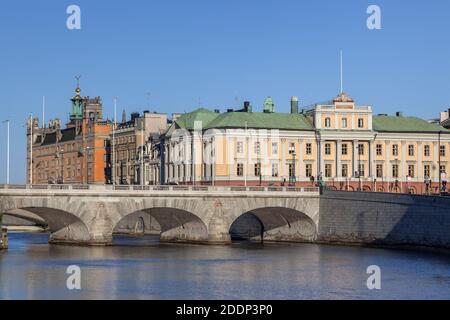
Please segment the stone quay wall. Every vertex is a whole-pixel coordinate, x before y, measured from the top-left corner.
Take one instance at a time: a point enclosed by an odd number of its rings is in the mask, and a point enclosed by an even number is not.
[[[320,209],[318,235],[317,241],[327,243],[358,244],[417,246],[422,246],[444,248],[450,248],[450,197],[419,196],[414,195],[383,193],[324,191],[320,198]]]

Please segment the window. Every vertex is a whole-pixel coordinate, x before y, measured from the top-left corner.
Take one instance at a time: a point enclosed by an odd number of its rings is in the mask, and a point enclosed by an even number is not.
[[[243,142],[237,142],[236,151],[238,154],[242,154],[243,152]]]
[[[442,174],[446,174],[446,166],[445,165],[441,165],[440,168],[440,173]]]
[[[342,128],[347,128],[348,124],[347,123],[347,118],[342,118],[341,123],[342,121]]]
[[[359,172],[358,170],[359,176],[360,177],[364,177],[365,175],[365,165],[363,164],[359,164],[358,166]]]
[[[364,155],[364,146],[363,144],[359,144],[358,147],[358,154],[360,155]]]
[[[261,174],[261,163],[258,163],[254,165],[254,175],[256,176],[260,176]]]
[[[424,155],[425,157],[429,157],[430,155],[430,147],[429,145],[425,145],[424,148]]]
[[[306,177],[310,178],[311,176],[312,178],[312,164],[306,164],[305,169],[305,173]]]
[[[332,168],[331,164],[325,164],[325,177],[327,178],[331,178],[332,176]]]
[[[430,165],[424,165],[424,178],[430,178],[431,170],[431,169]]]
[[[272,153],[273,155],[277,155],[278,153],[278,143],[274,142],[273,144],[272,142]]]
[[[342,144],[341,151],[342,151],[342,155],[348,155],[348,145],[346,144]]]
[[[238,163],[237,166],[237,176],[242,177],[244,174],[243,170],[244,168],[242,163]]]
[[[358,128],[364,128],[364,119],[360,118],[358,120]]]
[[[415,176],[415,166],[413,165],[408,165],[408,176],[412,178],[416,177]]]
[[[325,143],[325,154],[327,155],[331,155],[331,144],[327,143],[326,145]]]
[[[289,154],[291,155],[295,153],[295,143],[289,143]]]
[[[394,156],[398,156],[398,146],[399,145],[395,144],[393,145],[392,146],[392,155]]]
[[[278,163],[272,163],[272,177],[278,177]]]
[[[342,170],[341,171],[342,177],[346,177],[344,178],[348,177],[348,166],[347,164],[343,164],[342,166]]]
[[[254,150],[255,154],[260,154],[261,149],[260,142],[255,142],[254,146]]]
[[[446,155],[446,147],[444,146],[440,146],[440,155],[441,157],[445,157]]]
[[[408,145],[408,154],[410,157],[414,156],[415,152],[415,150],[414,145]]]
[[[307,143],[306,146],[306,153],[307,155],[311,155],[312,153],[312,145],[311,143]]]
[[[376,177],[378,178],[382,178],[383,176],[383,165],[379,164],[377,164],[376,167]]]
[[[392,165],[392,177],[394,178],[398,178],[399,176],[399,168],[397,164],[393,164],[395,165]]]
[[[329,117],[325,118],[325,126],[326,128],[330,128],[331,126],[331,118],[327,118]]]
[[[378,156],[382,156],[382,146],[381,144],[377,144],[376,147],[376,155]]]

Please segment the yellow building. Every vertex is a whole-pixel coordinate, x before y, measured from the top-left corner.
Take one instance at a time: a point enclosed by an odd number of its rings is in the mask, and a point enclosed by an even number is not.
[[[253,112],[249,102],[245,103],[244,109],[222,113],[201,109],[182,115],[176,119],[162,139],[161,164],[162,176],[158,183],[183,184],[248,185],[283,185],[310,186],[322,179],[328,187],[340,190],[353,190],[360,189],[373,191],[426,193],[426,181],[431,185],[429,191],[438,192],[440,181],[446,183],[446,176],[450,163],[450,131],[444,128],[415,117],[407,117],[398,112],[395,116],[373,115],[372,106],[359,106],[344,92],[328,103],[316,105],[311,109],[298,112],[298,99],[294,97],[291,102],[291,113],[276,113],[272,99],[266,99],[263,112]]]

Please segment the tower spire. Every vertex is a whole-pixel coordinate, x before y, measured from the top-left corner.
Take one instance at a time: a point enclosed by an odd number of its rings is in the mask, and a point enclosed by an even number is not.
[[[77,81],[77,88],[81,87],[80,86],[80,81],[81,75],[76,75],[75,78]]]

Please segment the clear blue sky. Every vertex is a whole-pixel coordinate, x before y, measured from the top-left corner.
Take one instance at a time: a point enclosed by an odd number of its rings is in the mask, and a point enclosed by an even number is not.
[[[47,99],[46,118],[55,117],[66,119],[76,82],[74,76],[81,73],[82,94],[102,97],[106,116],[113,117],[113,96],[119,96],[119,110],[140,111],[147,109],[147,92],[150,92],[150,110],[162,112],[187,112],[197,107],[200,97],[203,107],[224,109],[235,106],[235,99],[251,101],[255,109],[260,109],[265,96],[273,96],[279,112],[287,112],[291,95],[299,95],[302,105],[330,99],[339,92],[339,49],[344,50],[345,70],[345,90],[360,103],[373,105],[375,113],[393,113],[397,111],[425,118],[437,117],[438,113],[450,106],[450,0],[417,1],[349,0],[284,1],[280,0],[167,0],[161,1],[51,0],[33,1],[15,0],[2,2],[0,10],[0,119],[12,120],[12,145],[11,178],[13,183],[23,183],[25,179],[25,119],[32,112],[40,116],[42,95]],[[378,4],[382,11],[382,30],[369,31],[366,26],[366,10],[369,4]],[[66,27],[66,8],[72,4],[80,5],[82,13],[82,29],[70,31]],[[5,182],[6,125],[0,126],[0,181]]]

